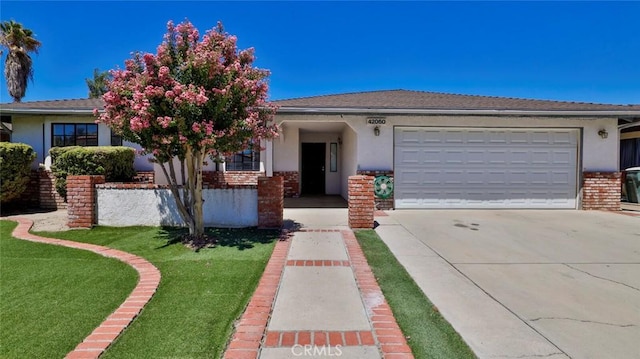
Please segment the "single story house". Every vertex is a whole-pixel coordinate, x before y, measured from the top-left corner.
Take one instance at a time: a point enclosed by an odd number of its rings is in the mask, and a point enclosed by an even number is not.
[[[464,95],[402,90],[389,90],[318,96],[275,101],[280,106],[275,119],[281,127],[280,137],[261,145],[262,149],[248,150],[229,159],[227,163],[210,169],[251,179],[251,173],[284,176],[286,196],[315,195],[340,195],[347,199],[347,177],[358,174],[378,175],[379,205],[388,208],[582,208],[583,181],[599,176],[616,178],[618,187],[621,162],[621,141],[632,140],[634,148],[625,144],[625,166],[640,165],[632,163],[640,151],[640,105],[613,105]],[[91,111],[103,105],[99,99],[84,99],[0,104],[0,115],[11,116],[12,141],[32,144],[39,156],[34,164],[45,162],[49,148],[55,145],[117,145],[122,141],[103,125],[95,125]],[[136,159],[136,169],[149,171],[154,167],[143,157]]]

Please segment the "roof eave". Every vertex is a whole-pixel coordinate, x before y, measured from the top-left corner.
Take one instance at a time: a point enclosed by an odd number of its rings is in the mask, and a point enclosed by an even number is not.
[[[640,116],[640,111],[635,110],[518,110],[478,109],[409,109],[387,108],[362,108],[318,107],[304,107],[282,106],[278,108],[278,112],[285,113],[296,113],[341,114],[408,114],[459,115],[505,115],[528,116],[609,116],[613,117],[620,116]]]
[[[14,114],[37,115],[93,115],[93,109],[54,109],[26,108],[8,109],[4,109],[0,108],[0,113],[5,114]],[[99,109],[100,113],[104,110]]]

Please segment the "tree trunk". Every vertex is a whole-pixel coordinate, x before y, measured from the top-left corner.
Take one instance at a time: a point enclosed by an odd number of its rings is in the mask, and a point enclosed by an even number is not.
[[[192,234],[192,228],[195,228],[192,213],[182,200],[186,197],[186,193],[184,187],[186,182],[183,182],[182,199],[181,199],[179,188],[174,170],[173,159],[167,163],[160,163],[161,167],[169,185],[170,190],[176,202],[179,214],[189,229]],[[164,164],[168,164],[169,170],[168,172]]]
[[[195,173],[193,173],[195,182],[192,198],[194,202],[194,206],[193,210],[195,226],[195,231],[197,235],[204,235],[203,200],[203,191],[202,170],[204,159],[204,155],[201,151],[197,151],[193,154],[196,162],[195,167]]]
[[[192,147],[187,147],[185,157],[180,164],[182,171],[182,191],[178,191],[179,188],[175,171],[173,158],[169,163],[169,172],[162,163],[161,165],[162,169],[170,185],[171,191],[176,201],[179,213],[189,230],[189,235],[194,236],[201,236],[205,233],[204,228],[202,186],[203,188],[202,171],[205,153],[200,150],[193,151]]]

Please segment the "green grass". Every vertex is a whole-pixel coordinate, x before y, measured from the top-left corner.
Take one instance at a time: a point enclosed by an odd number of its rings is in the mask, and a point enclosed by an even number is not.
[[[106,258],[90,252],[58,246],[30,242],[12,238],[11,233],[16,226],[14,222],[0,221],[0,358],[62,358],[79,343],[114,310],[118,307],[136,285],[138,276],[135,270],[118,260]]]
[[[374,230],[363,230],[354,232],[365,255],[402,331],[408,338],[408,343],[411,348],[416,359],[427,358],[476,358],[473,353],[462,339],[436,309],[393,255]]]
[[[241,230],[221,230],[211,231],[221,240],[221,245],[214,248],[206,248],[196,252],[185,247],[175,240],[180,231],[147,227],[131,227],[125,228],[97,227],[89,231],[73,231],[37,234],[53,237],[103,245],[136,254],[145,258],[158,267],[162,275],[161,283],[155,295],[140,315],[124,333],[101,358],[216,358],[220,356],[233,329],[233,323],[241,314],[252,294],[271,254],[278,232],[251,229]]]

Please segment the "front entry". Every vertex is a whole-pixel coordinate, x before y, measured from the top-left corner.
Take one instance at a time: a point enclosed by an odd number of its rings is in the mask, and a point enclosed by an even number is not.
[[[325,195],[325,172],[326,150],[326,143],[301,143],[301,193],[304,195]]]

